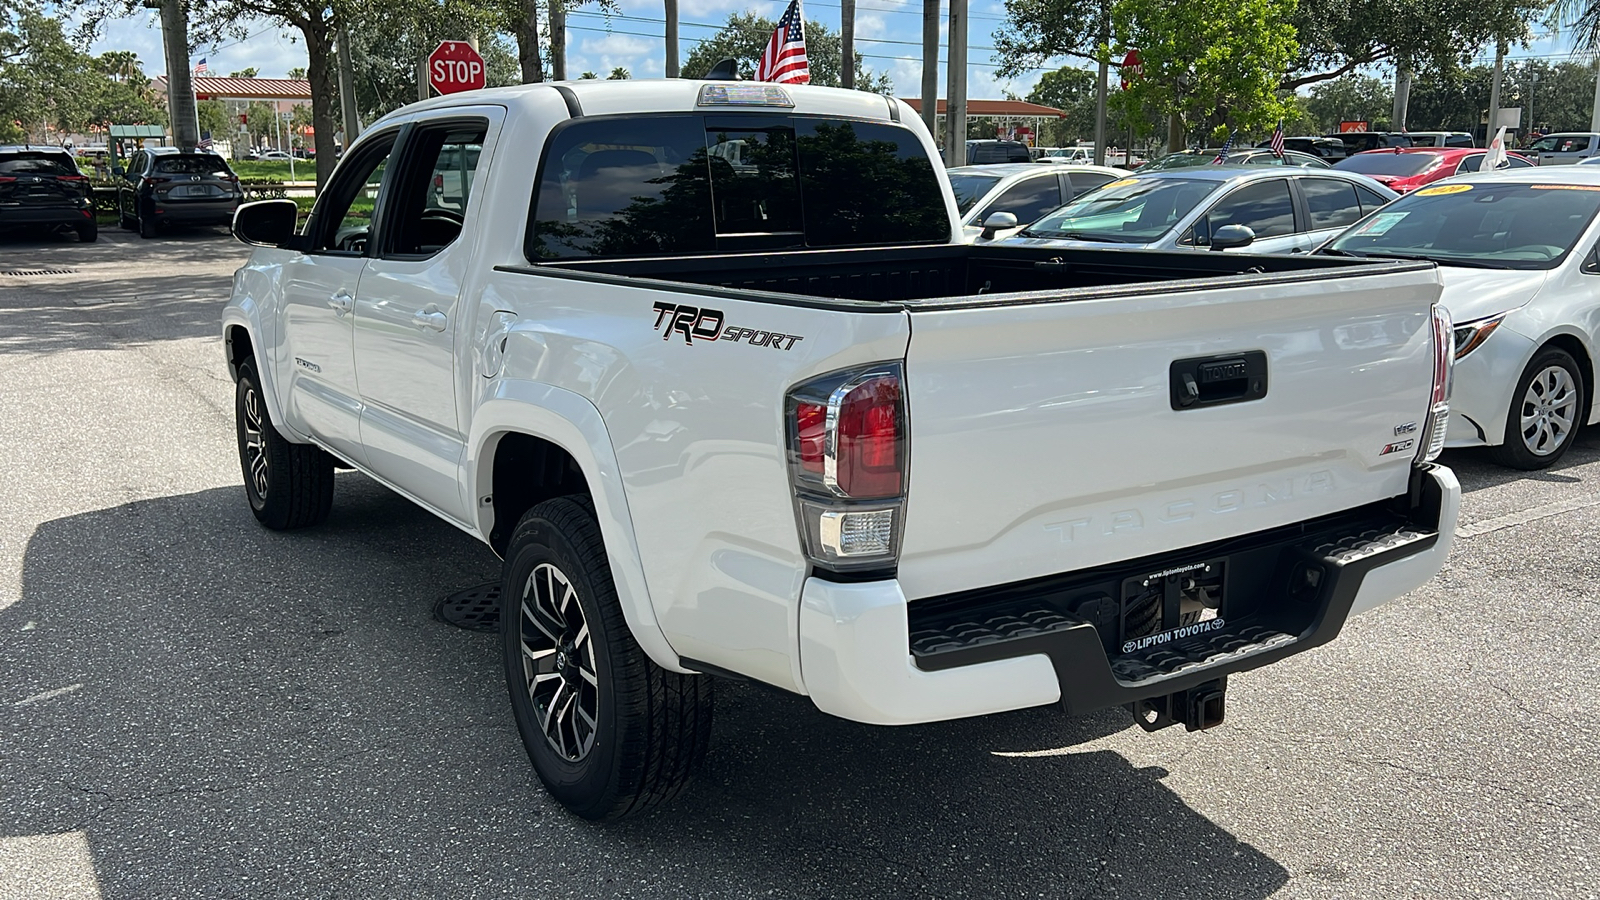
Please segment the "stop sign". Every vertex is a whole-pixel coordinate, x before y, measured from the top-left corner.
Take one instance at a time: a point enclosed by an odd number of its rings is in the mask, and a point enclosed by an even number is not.
[[[485,66],[482,56],[465,41],[443,41],[430,55],[427,62],[430,84],[437,93],[445,94],[485,88],[486,83]]]
[[[1142,60],[1137,50],[1133,49],[1128,52],[1121,64],[1120,70],[1121,76],[1121,86],[1123,90],[1129,90],[1132,80],[1142,75]]]

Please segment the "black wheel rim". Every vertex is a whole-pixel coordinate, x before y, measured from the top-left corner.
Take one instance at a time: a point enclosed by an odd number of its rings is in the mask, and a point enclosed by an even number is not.
[[[269,463],[264,441],[264,428],[259,395],[252,384],[246,384],[242,403],[243,411],[243,437],[242,452],[247,478],[256,495],[263,500],[267,497],[269,486]]]
[[[558,567],[546,562],[533,568],[522,591],[520,641],[525,685],[537,724],[552,750],[569,762],[581,761],[593,748],[598,718],[598,682],[593,640],[571,581]]]

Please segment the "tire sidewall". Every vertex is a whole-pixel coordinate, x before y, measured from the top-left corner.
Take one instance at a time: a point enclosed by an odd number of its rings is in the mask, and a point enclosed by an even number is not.
[[[1582,373],[1571,354],[1559,348],[1552,347],[1541,351],[1529,363],[1518,380],[1510,404],[1500,456],[1507,464],[1526,469],[1541,469],[1552,465],[1563,457],[1575,442],[1579,431],[1588,419],[1588,395]],[[1573,425],[1556,452],[1541,456],[1534,454],[1524,443],[1520,424],[1524,399],[1533,380],[1540,373],[1553,365],[1565,369],[1575,385],[1578,396],[1573,418]]]
[[[609,571],[596,572],[577,551],[568,535],[536,510],[519,527],[508,557],[502,587],[501,639],[508,687],[515,721],[534,768],[551,794],[568,808],[587,818],[610,807],[618,789],[621,732],[615,689],[613,649],[600,606],[615,599]],[[577,594],[576,600],[587,624],[594,651],[597,683],[596,735],[589,754],[574,763],[563,758],[547,743],[526,687],[521,651],[522,603],[525,587],[535,568],[549,562],[566,575]],[[594,522],[591,516],[573,501],[555,501],[570,504]]]
[[[233,404],[234,431],[239,443],[239,469],[244,478],[244,495],[250,502],[250,510],[259,517],[267,514],[267,506],[275,492],[273,482],[278,473],[279,460],[273,458],[271,434],[272,420],[267,413],[267,399],[261,392],[261,384],[256,377],[255,367],[247,364],[239,368],[239,382],[234,391]],[[267,497],[257,494],[255,480],[250,474],[250,462],[245,456],[244,427],[244,397],[251,391],[255,391],[257,408],[261,411],[261,451],[267,458]]]

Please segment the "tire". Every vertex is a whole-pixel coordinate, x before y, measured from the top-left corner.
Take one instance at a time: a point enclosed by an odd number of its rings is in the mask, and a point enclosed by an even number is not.
[[[98,235],[98,223],[92,220],[88,223],[75,228],[79,241],[87,243],[97,241]]]
[[[1513,395],[1501,444],[1490,448],[1491,459],[1503,466],[1523,470],[1536,470],[1550,467],[1569,450],[1586,418],[1588,407],[1583,377],[1576,361],[1566,350],[1550,347],[1536,354],[1519,379]]]
[[[319,524],[325,521],[331,509],[334,486],[333,458],[314,445],[292,443],[282,437],[273,425],[252,363],[240,366],[236,392],[236,427],[241,466],[247,498],[253,514],[261,524],[272,530],[290,530]]]
[[[670,673],[653,663],[635,641],[623,617],[599,529],[589,497],[564,497],[543,502],[526,513],[517,525],[505,558],[501,623],[502,648],[513,715],[532,765],[552,796],[573,813],[590,820],[614,820],[652,807],[678,796],[705,757],[709,743],[714,702],[711,676]]]
[[[141,214],[136,216],[137,229],[141,238],[146,239],[155,238],[157,234],[156,227],[156,223],[152,220],[147,219]]]
[[[128,217],[119,200],[117,209],[118,227],[124,230],[132,230],[136,227],[136,223],[132,218]]]

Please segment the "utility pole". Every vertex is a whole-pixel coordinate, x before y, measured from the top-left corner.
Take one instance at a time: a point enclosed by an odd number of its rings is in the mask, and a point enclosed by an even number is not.
[[[563,0],[549,0],[549,19],[552,71],[554,81],[566,81],[566,43],[565,8]]]
[[[1109,4],[1102,7],[1102,24],[1100,38],[1101,46],[1096,50],[1099,57],[1096,96],[1095,145],[1093,161],[1096,166],[1106,165],[1107,82],[1109,69],[1107,56],[1109,39]]]
[[[1412,72],[1408,62],[1399,64],[1396,70],[1392,116],[1392,127],[1402,133],[1406,132],[1406,124],[1408,112],[1409,92],[1412,81]]]
[[[1528,122],[1527,127],[1524,132],[1525,135],[1531,135],[1536,129],[1534,115],[1534,103],[1537,84],[1540,78],[1540,73],[1536,70],[1530,72],[1530,80],[1528,107]]]
[[[431,95],[431,90],[427,58],[429,53],[423,52],[418,56],[416,65],[417,97],[418,102],[429,99]]]
[[[967,76],[966,67],[968,32],[967,0],[949,0],[948,39],[948,80],[946,126],[946,158],[949,167],[966,165],[965,141],[966,137]]]
[[[679,37],[679,12],[677,0],[665,0],[665,48],[666,56],[664,70],[665,78],[676,78],[680,76]]]
[[[145,7],[160,10],[167,74],[167,95],[169,119],[172,124],[174,142],[182,152],[193,152],[200,139],[188,51],[187,28],[187,12],[182,0],[144,0]]]
[[[337,36],[337,74],[345,138],[343,146],[347,149],[360,133],[361,128],[353,83],[353,51],[345,25],[341,22]]]
[[[1506,44],[1502,39],[1497,45],[1494,71],[1492,80],[1488,122],[1485,137],[1485,146],[1489,145],[1497,132],[1500,107],[1501,92]]]
[[[937,106],[938,84],[940,0],[924,0],[923,20],[921,102],[922,107],[921,114],[928,131],[937,138],[939,134],[937,126]],[[1597,92],[1597,110],[1600,110],[1600,92]]]
[[[841,86],[846,89],[855,89],[854,45],[855,17],[855,0],[841,0]]]

